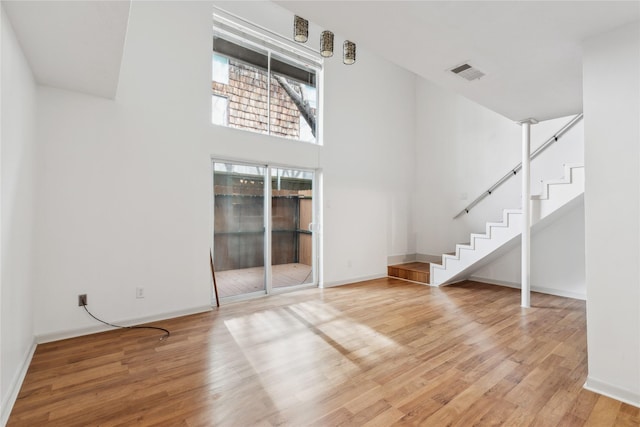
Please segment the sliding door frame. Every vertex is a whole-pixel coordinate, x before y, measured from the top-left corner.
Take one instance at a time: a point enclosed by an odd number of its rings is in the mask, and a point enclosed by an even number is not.
[[[269,277],[268,284],[270,288],[268,294],[278,294],[309,287],[320,287],[319,280],[319,265],[318,232],[319,228],[318,224],[320,200],[317,185],[319,180],[320,170],[295,166],[279,164],[269,164],[267,173],[271,179],[271,172],[274,169],[286,169],[312,173],[312,220],[311,224],[312,240],[312,282],[284,287],[272,288],[272,274],[271,263],[269,266],[268,275]],[[272,196],[271,181],[269,178],[269,199],[271,200]],[[271,246],[268,251],[271,258]],[[271,209],[271,203],[269,203],[269,209]],[[271,216],[268,217],[271,221]]]
[[[322,174],[321,170],[278,163],[265,164],[248,160],[219,157],[211,156],[211,164],[210,219],[210,249],[215,258],[215,163],[223,163],[253,167],[264,167],[264,186],[263,190],[264,196],[264,201],[263,205],[264,213],[263,225],[264,229],[264,280],[265,290],[221,298],[221,302],[229,302],[259,297],[267,295],[284,293],[304,288],[321,287],[321,272],[320,268],[322,260],[320,249],[322,245],[320,220],[321,222],[321,198]],[[311,225],[312,237],[312,281],[309,283],[284,287],[273,288],[272,281],[272,203],[271,172],[276,169],[287,169],[312,173],[312,221]],[[212,305],[216,304],[215,295],[212,288]]]

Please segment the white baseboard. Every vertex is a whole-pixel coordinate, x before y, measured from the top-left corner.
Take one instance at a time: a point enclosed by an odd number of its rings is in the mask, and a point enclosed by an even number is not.
[[[605,382],[589,377],[583,387],[588,390],[614,399],[636,407],[640,408],[640,393],[635,392],[614,386]]]
[[[23,362],[10,384],[8,392],[4,397],[1,404],[0,409],[1,418],[0,419],[0,425],[4,427],[7,423],[12,409],[15,403],[31,362],[32,359],[37,346],[35,339],[25,355]]]
[[[404,264],[402,263],[421,262],[430,263],[433,262],[438,263],[442,261],[442,255],[434,255],[426,254],[414,253],[412,254],[392,255],[387,257],[387,265]]]
[[[551,288],[536,286],[531,285],[531,291],[552,295],[569,298],[582,300],[586,300],[586,294],[567,291]],[[520,289],[521,287],[520,283],[499,280],[486,278],[475,276],[471,276],[468,280],[480,282],[495,285],[503,286],[513,288]]]
[[[387,277],[387,274],[380,274],[376,275],[359,277],[343,280],[329,282],[325,282],[319,287],[324,288],[346,285],[353,284],[360,282],[369,280],[373,280]]]
[[[416,261],[418,262],[433,263],[438,263],[442,262],[442,255],[419,254],[416,254]]]
[[[387,263],[387,265],[392,265],[413,262],[417,261],[417,254],[414,253],[412,254],[392,255],[388,256]]]
[[[212,307],[208,305],[189,309],[179,310],[171,312],[131,319],[116,321],[112,323],[124,326],[130,326],[169,319],[189,315],[211,311]],[[36,335],[36,342],[40,344],[55,341],[82,336],[105,331],[113,330],[114,328],[104,325],[99,325],[88,327],[58,332]]]

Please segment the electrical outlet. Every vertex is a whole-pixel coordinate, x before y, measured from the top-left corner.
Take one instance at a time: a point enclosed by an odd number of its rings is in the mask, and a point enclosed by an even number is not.
[[[140,299],[145,297],[144,292],[144,288],[142,287],[137,287],[136,290],[136,298]]]
[[[86,306],[87,304],[87,294],[82,294],[78,295],[78,306]]]

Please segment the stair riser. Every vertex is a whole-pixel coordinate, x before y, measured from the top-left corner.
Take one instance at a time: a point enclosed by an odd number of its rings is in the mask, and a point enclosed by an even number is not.
[[[394,267],[388,267],[388,276],[418,282],[427,284],[429,283],[430,273],[428,272],[413,271],[405,269]]]

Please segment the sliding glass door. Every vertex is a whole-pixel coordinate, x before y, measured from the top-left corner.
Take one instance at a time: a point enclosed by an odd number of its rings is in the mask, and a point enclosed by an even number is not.
[[[255,165],[213,161],[214,177],[213,248],[216,279],[219,297],[224,300],[242,296],[264,294],[276,289],[316,283],[315,264],[315,239],[313,233],[314,210],[313,195],[314,172],[310,171]]]
[[[305,284],[313,282],[313,240],[312,236],[313,220],[313,173],[299,170],[274,168],[271,171],[272,215],[271,244],[272,284],[273,288],[280,288]]]
[[[255,293],[265,293],[265,259],[264,244],[265,238],[264,213],[264,167],[224,163],[214,163],[214,261],[219,297],[223,298]]]

